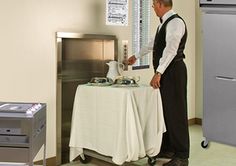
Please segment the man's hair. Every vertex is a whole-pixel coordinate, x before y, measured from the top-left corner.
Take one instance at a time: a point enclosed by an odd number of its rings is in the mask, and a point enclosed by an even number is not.
[[[156,0],[156,1],[162,3],[164,6],[169,7],[167,6],[172,7],[173,5],[173,4],[172,0]]]

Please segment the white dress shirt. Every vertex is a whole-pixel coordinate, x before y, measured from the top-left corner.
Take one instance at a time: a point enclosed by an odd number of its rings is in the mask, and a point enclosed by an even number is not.
[[[176,56],[179,45],[182,38],[185,32],[185,25],[182,19],[178,18],[174,18],[167,24],[166,29],[166,47],[164,48],[162,57],[160,58],[159,65],[156,71],[162,74],[163,74],[166,69],[171,62],[174,58]],[[152,39],[148,44],[142,47],[139,53],[135,54],[135,58],[139,58],[154,50],[153,49],[154,39]],[[158,29],[160,29],[164,22],[170,17],[175,14],[176,14],[173,10],[169,10],[162,18],[163,21],[162,24],[160,24]]]

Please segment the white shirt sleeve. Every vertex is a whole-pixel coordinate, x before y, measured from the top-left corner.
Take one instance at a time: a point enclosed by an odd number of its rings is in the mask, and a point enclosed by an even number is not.
[[[185,25],[183,21],[179,18],[175,18],[168,23],[166,27],[166,46],[164,50],[163,51],[162,57],[160,58],[159,65],[156,71],[162,74],[163,74],[166,69],[171,62],[174,58],[176,56],[179,45],[182,38],[185,32]]]
[[[135,53],[135,56],[137,59],[140,58],[145,55],[153,51],[153,48],[154,40],[152,37],[147,44],[142,47],[138,53]]]

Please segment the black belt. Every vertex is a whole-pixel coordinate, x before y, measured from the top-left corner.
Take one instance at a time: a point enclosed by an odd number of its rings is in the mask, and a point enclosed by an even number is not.
[[[174,62],[183,61],[184,58],[182,57],[180,58],[175,58],[171,61],[170,65],[176,63]]]
[[[167,68],[170,68],[177,62],[183,61],[184,58],[182,57],[178,58],[173,59]]]
[[[174,58],[172,62],[180,61],[184,59],[185,58],[182,57],[178,58]]]

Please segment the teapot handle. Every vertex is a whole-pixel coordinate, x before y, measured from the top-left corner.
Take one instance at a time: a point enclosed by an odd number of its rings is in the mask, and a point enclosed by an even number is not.
[[[118,71],[120,75],[122,75],[122,71],[123,72],[125,67],[123,63],[118,63]]]
[[[125,65],[122,63],[118,63],[119,67],[121,66],[122,70],[126,69],[125,68]]]

